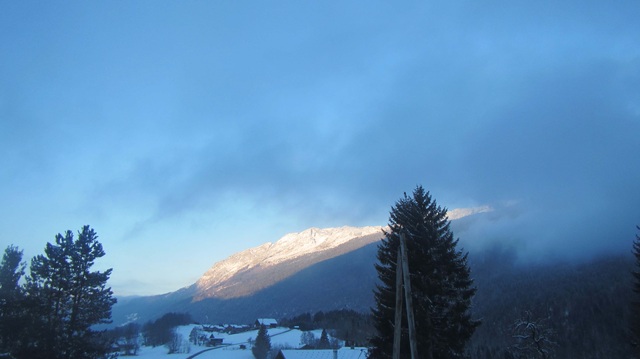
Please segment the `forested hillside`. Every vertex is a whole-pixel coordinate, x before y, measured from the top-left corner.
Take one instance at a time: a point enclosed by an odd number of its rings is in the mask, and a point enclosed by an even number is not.
[[[538,265],[517,265],[510,254],[496,250],[474,258],[473,268],[478,290],[474,303],[474,311],[483,322],[472,339],[472,350],[475,358],[496,358],[508,351],[515,351],[514,325],[517,321],[529,319],[547,332],[551,343],[547,346],[556,358],[626,358],[630,352],[628,337],[632,279],[630,273],[633,267],[632,256],[610,256],[576,264],[569,263]]]
[[[474,316],[483,321],[471,340],[468,350],[471,358],[478,359],[502,358],[509,359],[539,357],[526,352],[523,344],[516,341],[516,323],[528,321],[543,334],[548,336],[548,340],[544,345],[550,354],[548,358],[628,358],[631,353],[629,338],[630,302],[632,298],[632,281],[630,272],[633,267],[632,258],[621,256],[610,256],[579,263],[517,265],[514,254],[496,249],[475,257],[473,267],[478,291],[474,301]],[[334,334],[339,338],[360,344],[363,339],[371,336],[374,330],[369,313],[356,314],[350,311],[312,312],[282,319],[284,324],[299,326],[304,329],[321,328],[335,328]]]

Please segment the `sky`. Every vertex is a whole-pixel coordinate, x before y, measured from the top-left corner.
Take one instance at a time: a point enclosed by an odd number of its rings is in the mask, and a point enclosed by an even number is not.
[[[0,246],[16,245],[24,250],[25,261],[40,253],[55,234],[89,225],[96,230],[107,254],[95,265],[98,269],[114,268],[110,283],[116,295],[144,295],[168,292],[194,283],[210,266],[234,253],[312,227],[386,225],[390,208],[405,193],[422,184],[441,206],[451,209],[489,206],[494,211],[455,235],[471,250],[493,243],[509,243],[533,258],[581,258],[609,252],[629,253],[640,217],[640,3],[636,1],[406,1],[402,2],[374,1],[307,2],[298,0],[266,2],[230,1],[157,1],[59,2],[5,1],[0,4]]]

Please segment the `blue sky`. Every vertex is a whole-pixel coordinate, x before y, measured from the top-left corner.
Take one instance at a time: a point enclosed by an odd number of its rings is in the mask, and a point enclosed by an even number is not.
[[[509,241],[531,255],[546,257],[580,257],[608,251],[628,251],[640,219],[640,4],[636,1],[581,1],[520,3],[511,1],[321,2],[281,1],[270,3],[211,1],[7,2],[0,4],[0,246],[15,244],[24,249],[26,259],[40,253],[56,233],[90,224],[98,233],[107,253],[98,266],[115,268],[110,283],[118,295],[163,293],[191,284],[214,263],[235,252],[311,227],[385,225],[392,203],[421,183],[442,205],[451,208],[489,205],[496,209],[494,216],[457,235],[470,248],[495,241]]]

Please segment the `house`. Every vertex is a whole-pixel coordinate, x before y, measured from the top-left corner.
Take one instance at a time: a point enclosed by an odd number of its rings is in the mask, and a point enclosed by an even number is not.
[[[261,327],[259,326],[263,325],[268,328],[276,328],[278,324],[276,320],[271,318],[259,318],[254,323],[256,327]]]
[[[229,334],[236,334],[248,331],[252,329],[252,327],[248,325],[240,325],[230,324],[229,326],[228,324],[224,331],[225,332]]]
[[[206,342],[206,346],[215,346],[222,345],[223,341],[223,338],[215,338],[213,334],[211,334],[208,338]]]
[[[279,351],[275,359],[363,359],[367,358],[367,348],[352,348],[346,347],[339,349],[306,350],[294,349],[283,349]]]

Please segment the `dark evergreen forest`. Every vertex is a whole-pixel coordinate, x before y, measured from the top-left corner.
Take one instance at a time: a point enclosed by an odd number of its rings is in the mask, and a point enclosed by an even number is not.
[[[515,323],[529,315],[531,320],[547,331],[549,342],[550,358],[625,358],[630,356],[631,348],[629,341],[630,305],[633,296],[631,271],[633,267],[633,256],[606,256],[578,263],[530,264],[526,265],[518,264],[513,253],[493,249],[471,260],[478,291],[474,301],[474,313],[483,322],[472,338],[470,348],[473,358],[517,358]],[[515,355],[509,356],[509,351]]]
[[[540,357],[526,351],[516,337],[516,322],[528,319],[547,334],[549,358],[630,358],[632,348],[629,341],[630,302],[633,296],[631,271],[633,267],[633,256],[607,256],[580,263],[518,264],[514,253],[497,248],[470,257],[473,276],[478,289],[473,305],[473,317],[482,321],[471,339],[468,348],[469,357],[478,359]],[[349,310],[310,312],[282,319],[281,323],[288,326],[299,326],[302,330],[332,328],[331,334],[354,345],[366,345],[366,339],[373,335],[374,327],[369,313]]]

